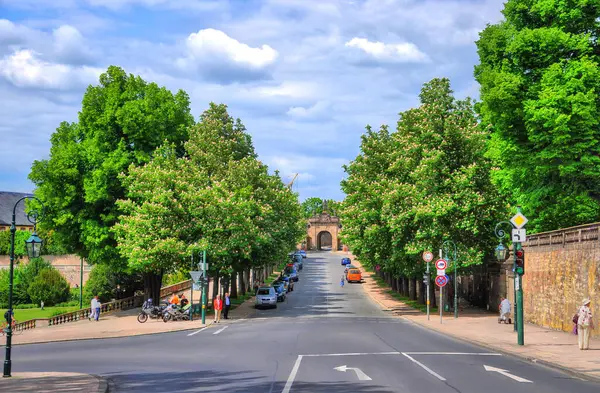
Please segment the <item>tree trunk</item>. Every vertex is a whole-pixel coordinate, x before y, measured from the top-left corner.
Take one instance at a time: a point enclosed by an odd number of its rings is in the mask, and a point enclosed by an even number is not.
[[[246,292],[246,286],[245,277],[244,271],[240,271],[238,274],[239,284],[240,288],[240,292],[243,296]]]
[[[415,278],[411,278],[410,281],[410,299],[412,300],[416,300],[417,298],[417,279]]]
[[[210,298],[210,301],[212,301],[212,299],[215,299],[218,293],[220,276],[219,272],[218,272],[214,275],[213,280],[213,286],[212,295]],[[207,303],[209,300],[209,299],[207,299]]]
[[[252,287],[250,283],[250,269],[246,269],[244,272],[244,277],[245,289],[244,293],[250,291],[251,287]]]
[[[231,284],[230,298],[236,299],[238,296],[237,279],[237,275],[235,272],[231,274],[230,282]]]
[[[144,288],[144,300],[151,298],[155,304],[160,304],[160,293],[162,281],[163,274],[162,270],[160,273],[148,272],[143,274]]]
[[[393,291],[397,291],[397,281],[396,279],[392,279],[392,283],[391,288]]]
[[[418,298],[419,303],[424,304],[426,304],[426,285],[424,282],[420,281],[418,295],[419,300]]]
[[[409,292],[409,280],[407,277],[403,277],[403,296],[408,297],[409,297],[410,293]]]

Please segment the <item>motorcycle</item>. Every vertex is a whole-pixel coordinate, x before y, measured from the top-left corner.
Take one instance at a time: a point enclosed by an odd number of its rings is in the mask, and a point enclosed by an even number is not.
[[[177,321],[184,320],[190,320],[191,304],[186,304],[185,306],[181,307],[174,304],[170,304],[165,310],[163,314],[163,320],[165,323],[171,320]]]
[[[152,304],[152,299],[149,299],[143,303],[142,309],[140,313],[137,318],[138,322],[145,323],[149,318],[154,319],[158,319],[162,318],[165,310],[168,306],[168,303],[164,302],[160,306]]]

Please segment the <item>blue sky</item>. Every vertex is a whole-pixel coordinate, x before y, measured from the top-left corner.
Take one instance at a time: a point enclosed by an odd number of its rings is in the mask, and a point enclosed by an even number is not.
[[[398,113],[416,105],[421,84],[435,77],[449,77],[458,97],[477,97],[478,87],[472,75],[477,59],[475,41],[480,29],[501,19],[502,0],[75,0],[1,0],[0,5],[0,191],[33,191],[27,177],[32,161],[48,157],[49,138],[61,121],[75,121],[85,87],[96,82],[99,74],[110,65],[116,65],[173,90],[184,89],[190,94],[193,114],[197,118],[211,101],[228,104],[231,115],[241,118],[251,135],[260,158],[272,169],[279,169],[285,181],[295,173],[300,174],[294,188],[302,199],[313,196],[343,200],[339,184],[344,175],[342,167],[357,155],[364,126],[395,125]]]

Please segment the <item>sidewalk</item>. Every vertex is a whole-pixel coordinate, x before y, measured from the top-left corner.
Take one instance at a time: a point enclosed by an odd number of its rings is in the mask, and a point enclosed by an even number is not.
[[[438,314],[432,315],[429,321],[424,313],[413,309],[386,293],[389,288],[382,288],[371,278],[372,272],[366,272],[363,268],[363,288],[370,296],[386,310],[393,311],[393,315],[402,317],[419,325],[496,351],[516,356],[534,362],[551,366],[584,378],[600,380],[600,339],[590,339],[590,351],[579,351],[577,343],[577,336],[569,333],[547,329],[531,324],[525,324],[524,328],[525,346],[517,346],[517,338],[512,325],[498,324],[496,314],[472,309],[461,311],[458,319],[454,319],[453,313],[444,313],[442,325]],[[355,266],[361,266],[359,262],[350,255]]]
[[[104,379],[88,374],[49,372],[47,373],[13,373],[12,378],[0,378],[0,391],[14,393],[26,392],[47,393],[104,393],[108,392],[108,384]]]
[[[206,325],[202,324],[200,316],[194,315],[194,321],[171,321],[166,323],[159,319],[149,319],[144,323],[140,323],[136,320],[140,309],[133,309],[124,311],[101,315],[99,322],[85,320],[49,327],[41,327],[24,331],[21,335],[13,335],[13,345],[65,341],[91,339],[113,338],[188,330],[193,330],[212,325],[214,317],[212,313],[207,313],[206,320]],[[253,312],[254,298],[250,299],[230,311],[230,317],[234,320],[245,318]]]

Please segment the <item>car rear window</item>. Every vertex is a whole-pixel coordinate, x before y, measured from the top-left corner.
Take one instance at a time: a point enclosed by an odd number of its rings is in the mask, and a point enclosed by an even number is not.
[[[269,295],[270,293],[269,289],[259,289],[258,291],[258,295]]]
[[[349,274],[360,274],[360,271],[358,270],[351,270],[350,269]]]

